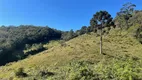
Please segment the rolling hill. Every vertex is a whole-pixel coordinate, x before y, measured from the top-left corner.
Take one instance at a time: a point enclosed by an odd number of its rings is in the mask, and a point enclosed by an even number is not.
[[[103,51],[104,55],[100,54],[99,53],[99,36],[95,33],[85,34],[70,40],[66,42],[61,43],[60,41],[52,41],[48,44],[43,45],[49,48],[48,49],[38,54],[31,56],[23,60],[18,61],[16,62],[8,63],[7,65],[3,66],[0,67],[0,77],[1,79],[20,80],[68,80],[103,80],[103,79],[108,80],[141,80],[142,78],[142,65],[141,60],[142,62],[142,56],[141,51],[142,53],[142,46],[140,42],[130,35],[133,35],[127,31],[122,31],[120,36],[120,30],[116,28],[117,29],[112,29],[109,34],[105,34],[103,37]],[[20,77],[16,75],[17,74],[19,69],[21,69],[21,73],[24,73],[28,76],[20,76]]]

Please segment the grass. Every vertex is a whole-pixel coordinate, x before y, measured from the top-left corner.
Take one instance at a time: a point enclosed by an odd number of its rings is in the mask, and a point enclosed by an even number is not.
[[[92,71],[95,71],[94,69],[94,65],[107,65],[106,69],[107,68],[111,66],[109,66],[110,62],[111,64],[113,63],[112,60],[115,59],[114,62],[120,59],[123,59],[123,57],[128,56],[132,59],[134,58],[141,60],[142,60],[142,56],[141,51],[142,53],[142,47],[140,43],[133,37],[131,35],[124,31],[121,33],[122,35],[119,34],[119,30],[115,29],[116,30],[111,30],[109,35],[104,35],[103,38],[103,53],[107,54],[105,55],[103,55],[99,54],[99,37],[95,37],[97,36],[95,33],[87,34],[80,36],[64,43],[67,44],[64,46],[59,43],[59,41],[53,41],[48,44],[47,44],[43,46],[48,48],[49,49],[40,53],[29,57],[23,60],[16,62],[10,63],[4,66],[1,66],[0,69],[0,79],[9,79],[11,78],[15,80],[31,80],[38,79],[46,80],[44,79],[59,80],[72,80],[75,75],[72,76],[71,74],[76,72],[73,71],[71,72],[66,71],[68,70],[68,68],[75,70],[73,66],[67,66],[71,63],[75,63],[79,61],[88,62],[86,65],[90,65],[86,67],[91,67]],[[14,75],[14,71],[18,69],[19,68],[23,68],[25,73],[29,75],[28,76],[24,78],[19,78]],[[41,77],[39,74],[42,71],[51,72],[55,74],[51,76],[47,75]],[[89,78],[88,78],[84,77],[84,79],[91,79]],[[99,73],[99,71],[96,71],[97,72]],[[98,70],[100,69],[98,68],[97,68]],[[91,75],[94,76],[94,74]]]

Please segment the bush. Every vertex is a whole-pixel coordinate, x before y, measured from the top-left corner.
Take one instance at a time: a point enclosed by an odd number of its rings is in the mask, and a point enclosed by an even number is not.
[[[108,80],[106,79],[111,80],[109,79],[118,80],[140,80],[142,79],[141,74],[142,76],[141,72],[142,72],[140,63],[138,62],[140,61],[135,61],[131,59],[123,58],[125,59],[119,60],[115,59],[110,63],[106,64],[102,63],[100,63],[97,65],[95,65],[94,70],[96,72],[100,74],[99,77],[101,80]]]
[[[80,62],[71,63],[69,69],[68,68],[69,72],[69,79],[72,80],[99,80],[98,75],[98,74],[93,72],[93,70],[89,67],[90,63],[84,61],[80,61]]]
[[[45,71],[40,71],[39,74],[39,76],[43,77],[46,76],[53,76],[55,74],[53,72]]]
[[[142,80],[142,68],[141,61],[139,60],[134,59],[129,57],[130,58],[124,57],[120,58],[122,59],[115,59],[115,58],[111,61],[107,63],[102,61],[98,63],[94,64],[93,64],[89,62],[84,61],[78,62],[71,62],[69,66],[68,65],[68,70],[67,70],[68,75],[67,79],[72,80]]]
[[[42,46],[44,45],[40,43],[41,44],[33,44],[28,50],[27,46],[25,51],[24,49],[24,54],[27,55],[31,55],[29,54],[33,55],[46,49]]]
[[[24,72],[23,68],[17,68],[19,69],[15,71],[15,76],[20,77],[27,77],[28,75]]]

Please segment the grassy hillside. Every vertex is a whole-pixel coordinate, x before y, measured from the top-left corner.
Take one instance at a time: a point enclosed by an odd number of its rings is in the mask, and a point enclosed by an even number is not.
[[[111,30],[109,35],[104,35],[103,38],[103,51],[104,55],[99,54],[99,37],[96,33],[87,34],[77,37],[69,41],[64,43],[60,43],[55,41],[50,43],[44,46],[50,48],[36,55],[32,56],[30,56],[26,59],[16,62],[10,63],[4,66],[0,67],[0,78],[3,79],[32,80],[40,80],[40,79],[44,80],[48,79],[55,80],[80,80],[78,79],[87,80],[92,80],[90,79],[101,80],[103,79],[108,80],[114,79],[116,80],[120,79],[125,80],[138,79],[142,80],[142,67],[141,63],[142,59],[142,53],[141,55],[142,49],[142,45],[135,39],[129,34],[128,35],[126,31],[123,31],[120,36],[120,34],[119,30],[115,29],[116,30]],[[20,68],[23,68],[25,73],[27,74],[27,77],[19,77],[15,75],[16,71]]]
[[[0,26],[0,45],[1,43],[0,48],[0,66],[10,62],[16,61],[22,58],[26,58],[25,57],[23,50],[26,48],[26,44],[32,45],[38,43],[42,43],[47,42],[51,40],[58,40],[56,39],[60,40],[61,38],[62,31],[53,29],[48,27],[49,26],[43,27],[39,26],[27,25],[22,25],[18,26]]]

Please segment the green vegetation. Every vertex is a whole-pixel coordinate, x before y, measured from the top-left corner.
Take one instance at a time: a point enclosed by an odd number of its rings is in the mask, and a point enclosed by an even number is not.
[[[0,65],[2,65],[12,61],[15,61],[24,56],[24,52],[23,51],[26,44],[31,44],[29,45],[36,43],[42,42],[46,42],[50,40],[56,39],[60,39],[61,35],[61,31],[49,28],[50,27],[43,27],[28,25],[22,25],[20,26],[16,26],[18,27],[12,26],[4,26],[0,27],[0,45],[1,43],[0,48]]]
[[[20,77],[26,77],[29,76],[25,73],[24,72],[23,68],[19,68],[16,72],[15,70],[15,76]]]
[[[101,12],[97,12],[97,13],[93,15],[93,17],[90,21],[91,26],[93,26],[98,30],[100,30],[100,54],[104,53],[102,51],[102,33],[104,32],[102,32],[104,28],[108,27],[111,28],[109,27],[114,26],[114,21],[113,23],[112,18],[110,14],[106,11],[99,11]]]
[[[44,49],[43,44],[39,43],[41,44],[32,44],[32,46],[31,46],[27,44],[26,45],[25,47],[27,48],[23,51],[25,55],[30,55],[31,53],[31,55],[39,52],[45,50],[45,47]]]
[[[37,26],[29,25],[22,25],[18,26],[1,26],[0,29],[0,45],[1,43],[0,48],[0,65],[4,65],[9,62],[18,61],[16,60],[24,59],[27,54],[35,54],[39,52],[44,50],[44,48],[40,45],[37,44],[41,43],[47,43],[52,40],[65,40],[65,41],[69,40],[78,36],[77,33],[72,30],[68,32],[69,31],[65,32],[67,31],[62,31],[50,28],[46,26],[46,27]],[[29,47],[25,44],[29,44],[28,45],[33,47],[31,48]],[[80,35],[82,35],[81,33]]]
[[[24,25],[17,27],[6,27],[4,26],[0,27],[0,44],[1,42],[0,49],[1,49],[0,56],[0,65],[4,65],[0,67],[0,79],[19,80],[77,80],[142,80],[142,53],[141,55],[142,49],[142,11],[138,10],[134,10],[135,5],[131,3],[126,3],[123,7],[113,21],[110,14],[106,11],[101,11],[96,13],[93,17],[90,22],[91,26],[82,26],[81,30],[73,31],[74,30],[66,31],[61,31],[47,27],[37,27],[29,25]],[[99,54],[100,50],[99,46],[100,46],[100,36],[104,46],[101,45],[102,51],[103,49],[103,54]],[[11,61],[18,61],[16,62],[9,62]],[[110,27],[113,25],[115,28]],[[98,31],[101,30],[101,32]],[[102,39],[103,35],[103,41]]]
[[[127,30],[129,27],[129,26],[128,22],[131,17],[132,17],[135,10],[136,5],[129,2],[125,4],[124,4],[122,8],[121,7],[120,12],[116,13],[118,14],[116,15],[120,17],[117,17],[118,19],[119,24],[121,29],[123,29],[121,28],[125,26]],[[124,23],[125,21],[125,25],[124,26],[120,26]],[[123,23],[122,21],[123,19]],[[121,19],[122,19],[122,20],[121,21]]]
[[[119,29],[117,28],[110,31],[110,34],[106,35],[104,35],[104,44],[103,48],[104,52],[107,55],[103,55],[99,54],[99,48],[96,46],[99,46],[99,36],[97,37],[96,38],[97,34],[95,33],[86,34],[65,42],[66,46],[62,46],[60,42],[53,41],[49,42],[50,43],[45,46],[50,45],[47,47],[50,47],[53,43],[53,47],[38,54],[31,56],[26,59],[16,62],[7,64],[6,66],[2,66],[0,70],[0,78],[7,79],[11,78],[20,80],[24,79],[24,80],[28,79],[33,80],[35,79],[40,80],[40,79],[63,80],[70,79],[68,80],[81,79],[89,80],[92,79],[104,79],[108,80],[113,79],[121,79],[125,80],[130,79],[130,80],[137,79],[141,80],[142,71],[142,67],[141,63],[142,59],[141,50],[142,52],[142,47],[140,43],[133,37],[130,35],[132,34],[125,35],[128,32],[123,30],[122,35],[119,35]],[[12,73],[17,69],[22,67],[24,70],[24,74],[25,72],[28,76],[26,77],[17,77]],[[126,37],[121,37],[124,36]]]

